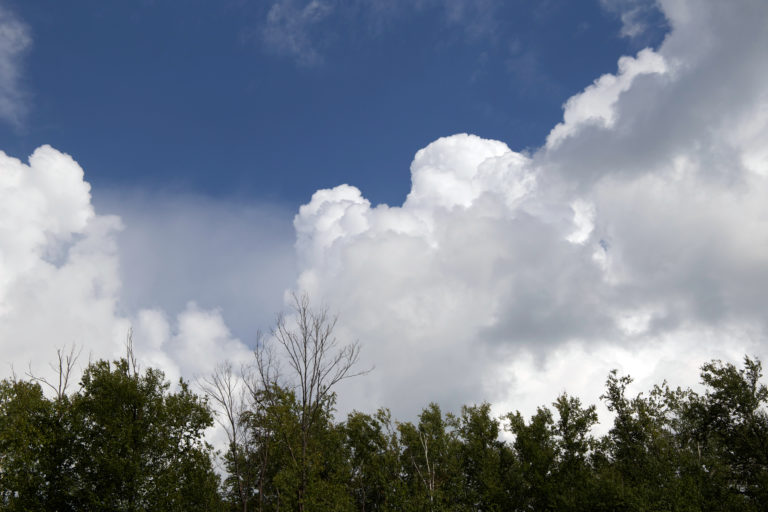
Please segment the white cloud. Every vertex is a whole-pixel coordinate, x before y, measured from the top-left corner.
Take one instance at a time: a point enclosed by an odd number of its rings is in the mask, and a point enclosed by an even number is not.
[[[5,121],[17,127],[21,125],[26,113],[26,95],[21,88],[21,58],[33,42],[27,26],[19,20],[6,8],[0,5],[0,119]]]
[[[613,128],[618,114],[616,110],[618,100],[621,94],[630,89],[636,77],[647,74],[664,74],[670,72],[663,57],[649,49],[643,49],[636,58],[628,57],[622,57],[618,62],[619,71],[617,75],[607,74],[603,75],[581,93],[569,98],[564,107],[564,120],[553,128],[548,136],[546,145],[550,148],[555,147],[563,140],[579,130],[581,126],[590,124],[604,128]]]
[[[248,347],[231,333],[218,309],[202,309],[191,303],[170,320],[163,310],[138,308],[127,311],[121,305],[122,283],[117,239],[124,226],[118,216],[96,214],[92,205],[89,186],[80,167],[71,157],[48,146],[42,146],[35,151],[27,164],[0,152],[0,335],[6,367],[0,370],[0,375],[7,376],[12,368],[19,374],[25,373],[28,364],[36,375],[52,377],[48,365],[55,357],[55,349],[75,345],[82,350],[81,367],[90,359],[118,357],[123,354],[126,337],[131,327],[135,328],[134,339],[137,354],[142,365],[160,365],[170,379],[189,378],[206,373],[221,359],[244,361],[250,353]],[[142,256],[148,260],[159,257],[148,243]]]
[[[120,257],[120,309],[130,312],[146,308],[162,309],[171,316],[184,311],[189,301],[194,300],[200,309],[220,309],[228,327],[245,342],[252,343],[258,329],[268,328],[283,305],[283,292],[296,277],[294,250],[295,237],[291,222],[292,210],[284,206],[259,202],[255,204],[231,198],[214,199],[192,194],[169,193],[161,191],[100,189],[94,198],[96,211],[118,214],[126,227],[117,238],[117,246]]]
[[[342,390],[342,408],[388,405],[407,415],[434,399],[453,407],[463,402],[491,399],[500,407],[529,407],[546,402],[564,389],[596,401],[608,370],[615,367],[635,374],[644,384],[669,378],[675,383],[692,384],[697,378],[696,366],[713,356],[734,360],[746,353],[766,356],[768,324],[761,306],[768,301],[768,182],[765,144],[768,131],[768,69],[762,64],[768,52],[768,3],[746,0],[738,8],[718,2],[660,2],[673,30],[660,47],[620,59],[616,75],[605,75],[566,102],[563,122],[555,127],[542,148],[530,156],[514,152],[502,143],[465,135],[442,138],[417,153],[411,168],[413,188],[402,206],[371,205],[359,190],[347,185],[317,192],[295,217],[298,256],[302,271],[297,286],[340,310],[343,334],[361,341],[366,362],[376,364],[375,372]]]

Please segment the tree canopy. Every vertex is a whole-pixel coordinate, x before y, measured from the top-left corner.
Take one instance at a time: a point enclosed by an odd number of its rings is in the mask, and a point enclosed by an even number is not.
[[[257,355],[257,370],[240,381],[229,365],[221,368],[206,388],[229,415],[223,421],[231,433],[226,451],[217,455],[203,438],[215,420],[206,395],[197,395],[184,380],[172,387],[158,368],[138,369],[133,357],[88,363],[76,391],[67,393],[66,378],[57,386],[35,378],[0,381],[0,511],[193,511],[197,510],[268,511],[507,511],[540,510],[565,511],[761,511],[768,501],[768,395],[759,361],[747,357],[741,366],[714,361],[701,366],[702,392],[660,384],[645,393],[630,395],[631,377],[610,372],[602,399],[614,417],[604,436],[596,436],[597,408],[565,393],[527,418],[517,410],[496,418],[488,403],[466,406],[456,413],[444,412],[438,404],[428,404],[414,421],[396,421],[386,408],[373,413],[353,412],[343,419],[335,418],[333,382],[350,373],[356,349],[330,344],[318,351],[311,336],[324,332],[308,325],[310,334],[295,331],[297,361],[304,362],[303,350],[317,361],[280,375],[265,352]],[[325,369],[310,386],[316,367]],[[54,393],[43,393],[46,383]],[[214,469],[220,463],[222,479]]]
[[[173,393],[161,370],[150,368],[140,373],[130,357],[112,362],[101,360],[88,365],[83,374],[79,390],[71,394],[59,393],[53,398],[46,397],[39,382],[35,380],[6,379],[0,382],[0,510],[19,511],[113,510],[130,512],[156,510],[185,511],[221,509],[218,477],[213,470],[213,450],[203,439],[204,431],[214,423],[206,398],[194,394],[183,380]]]

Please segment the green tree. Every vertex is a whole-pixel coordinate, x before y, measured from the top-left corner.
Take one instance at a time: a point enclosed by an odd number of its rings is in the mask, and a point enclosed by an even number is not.
[[[83,374],[80,390],[67,396],[65,385],[53,386],[55,396],[49,399],[43,394],[39,379],[29,381],[7,380],[0,383],[0,510],[110,510],[114,511],[179,510],[215,510],[219,507],[218,478],[213,470],[211,448],[203,440],[203,431],[213,423],[206,401],[191,393],[186,383],[180,382],[178,391],[172,393],[160,370],[148,369],[142,375],[137,371],[129,349],[129,357],[115,362],[99,361],[88,365]]]
[[[682,433],[697,464],[697,475],[701,485],[700,495],[707,507],[712,510],[763,510],[768,500],[768,414],[765,409],[768,402],[768,388],[761,382],[762,370],[760,361],[745,357],[742,370],[732,364],[713,361],[702,366],[701,379],[706,389],[705,395],[691,394],[681,405],[686,428]]]
[[[57,372],[58,379],[54,383],[42,378],[36,378],[28,371],[29,381],[23,381],[14,377],[0,382],[0,502],[9,510],[73,510],[77,508],[73,498],[75,482],[72,467],[72,425],[70,411],[70,401],[66,391],[77,356],[74,346],[68,354],[58,349],[58,367],[52,366]],[[53,393],[53,399],[46,398],[43,393],[43,385]]]
[[[427,510],[431,511],[454,510],[461,504],[458,498],[463,492],[463,480],[460,466],[459,443],[453,428],[453,418],[449,416],[445,417],[437,404],[431,403],[421,412],[417,426],[409,422],[399,424],[398,428],[403,449],[403,458],[405,462],[405,473],[410,501],[410,510]]]
[[[218,503],[218,481],[211,464],[212,448],[203,441],[203,432],[213,424],[212,416],[205,400],[193,394],[185,382],[180,380],[178,391],[172,393],[161,371],[150,368],[140,374],[131,357],[114,362],[100,361],[87,366],[81,381],[81,390],[72,397],[72,413],[77,427],[75,447],[75,468],[79,481],[81,503],[84,509],[133,511],[154,510],[212,510]]]
[[[455,429],[460,443],[458,448],[463,479],[461,502],[464,509],[476,511],[503,511],[511,509],[512,503],[505,487],[511,471],[514,469],[512,452],[506,444],[499,439],[500,429],[500,421],[491,417],[490,404],[484,403],[480,405],[462,407],[461,413],[455,420]]]
[[[582,407],[580,400],[564,393],[552,404],[559,415],[553,427],[556,456],[556,468],[552,476],[555,491],[552,497],[555,509],[561,511],[586,511],[595,509],[595,490],[596,484],[590,460],[590,456],[596,447],[597,442],[591,434],[592,427],[597,424],[598,418],[595,406]]]
[[[508,483],[514,491],[516,508],[522,510],[549,510],[553,509],[554,494],[549,477],[556,468],[556,443],[553,426],[554,422],[551,411],[545,407],[540,407],[527,424],[520,412],[510,413],[506,416],[508,422],[507,429],[515,436],[512,445],[516,460],[517,468],[512,480]]]
[[[345,436],[345,444],[350,467],[349,489],[354,501],[356,510],[363,512],[370,511],[391,511],[404,509],[408,498],[404,478],[404,471],[399,437],[389,411],[381,408],[373,415],[356,412],[350,414],[344,426]]]
[[[69,429],[66,418],[61,417],[62,404],[46,399],[38,383],[13,379],[0,382],[0,506],[2,510],[32,511],[37,510],[71,510],[71,472],[69,468],[72,458],[65,452]]]
[[[349,468],[344,447],[344,434],[342,425],[335,425],[332,420],[332,408],[334,395],[329,395],[327,404],[312,424],[312,429],[308,432],[302,431],[301,416],[301,406],[292,390],[275,386],[259,391],[259,407],[246,411],[241,418],[246,436],[245,441],[238,452],[245,458],[241,467],[253,472],[255,486],[251,488],[253,508],[261,511],[298,510],[300,505],[306,510],[316,510],[343,511],[352,509],[352,501],[347,491],[349,478]],[[233,455],[231,449],[228,458]]]
[[[226,482],[228,496],[236,498],[240,510],[246,510],[245,498],[257,504],[259,510],[271,510],[280,507],[301,512],[319,510],[345,510],[352,507],[352,501],[347,491],[349,466],[344,456],[344,431],[332,421],[336,396],[333,388],[341,381],[362,373],[354,370],[359,354],[358,343],[340,344],[334,334],[336,318],[329,315],[326,309],[313,309],[307,295],[294,295],[293,314],[289,317],[280,314],[271,335],[260,339],[255,352],[255,367],[243,376],[249,395],[248,403],[237,415],[237,425],[245,430],[241,445],[231,442],[227,458],[228,470],[236,472]],[[227,402],[226,393],[216,392],[214,397],[218,403]],[[247,493],[233,486],[241,486],[246,475],[249,480]]]

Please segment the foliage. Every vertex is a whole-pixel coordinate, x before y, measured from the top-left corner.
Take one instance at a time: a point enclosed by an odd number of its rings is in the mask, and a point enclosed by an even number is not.
[[[321,419],[313,424],[306,459],[300,462],[302,403],[291,389],[279,387],[261,389],[257,405],[241,415],[250,437],[240,451],[257,463],[261,477],[253,510],[298,509],[301,464],[308,468],[304,499],[305,510],[414,511],[512,511],[535,510],[580,511],[639,510],[699,511],[708,510],[762,510],[768,501],[768,418],[766,414],[767,389],[761,382],[761,363],[747,358],[742,369],[715,361],[701,367],[705,394],[671,388],[665,383],[632,397],[627,391],[633,379],[611,372],[602,398],[614,416],[610,431],[599,439],[592,433],[598,421],[595,405],[584,406],[578,398],[564,394],[526,420],[519,411],[494,418],[488,403],[462,408],[459,415],[444,414],[436,403],[424,408],[416,423],[393,421],[386,408],[371,415],[355,411],[342,423],[332,422],[332,402],[323,403]],[[509,441],[501,440],[502,427],[508,433]]]
[[[436,403],[426,407],[414,422],[397,422],[385,408],[371,414],[353,412],[343,421],[334,420],[335,392],[302,394],[301,385],[265,378],[247,386],[245,407],[231,407],[231,428],[237,432],[223,458],[226,475],[221,485],[213,469],[213,451],[202,439],[213,420],[206,399],[195,395],[183,381],[173,391],[158,369],[138,371],[131,357],[114,362],[100,361],[88,365],[76,393],[66,393],[66,386],[50,386],[55,396],[47,397],[39,379],[0,381],[0,511],[75,510],[97,511],[200,510],[438,512],[554,510],[558,511],[760,511],[768,501],[768,399],[760,362],[746,357],[742,366],[712,361],[701,369],[702,392],[672,388],[663,382],[646,393],[629,394],[632,378],[613,372],[607,377],[603,399],[614,416],[608,432],[599,438],[593,434],[598,419],[594,405],[584,406],[578,398],[564,394],[526,419],[519,411],[495,418],[488,403],[464,407],[456,414],[444,413]]]
[[[172,392],[161,371],[150,368],[140,375],[129,358],[113,362],[99,361],[88,365],[83,375],[80,390],[70,395],[62,393],[51,399],[45,397],[38,382],[12,379],[0,382],[0,510],[104,510],[127,511],[162,510],[215,510],[222,503],[217,492],[219,479],[213,471],[211,447],[203,442],[203,433],[212,423],[212,416],[205,399],[193,394],[185,382],[180,382],[178,391]]]

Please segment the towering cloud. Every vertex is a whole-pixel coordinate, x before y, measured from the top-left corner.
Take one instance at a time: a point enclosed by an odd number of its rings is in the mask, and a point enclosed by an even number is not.
[[[489,398],[507,406],[522,407],[547,401],[563,387],[595,399],[607,371],[616,366],[648,380],[671,375],[696,378],[695,365],[711,357],[738,358],[743,352],[766,354],[766,318],[761,307],[768,299],[768,69],[762,63],[768,53],[768,3],[741,1],[738,8],[721,2],[678,1],[660,2],[672,30],[658,50],[646,49],[620,60],[617,74],[603,76],[565,103],[563,122],[554,127],[542,148],[530,155],[513,152],[505,144],[464,134],[440,139],[417,153],[411,167],[412,189],[402,206],[372,205],[351,185],[318,191],[295,218],[302,271],[297,285],[341,311],[345,334],[361,339],[364,355],[378,367],[365,383],[349,386],[355,403],[397,404],[408,413],[432,398],[450,404]]]

